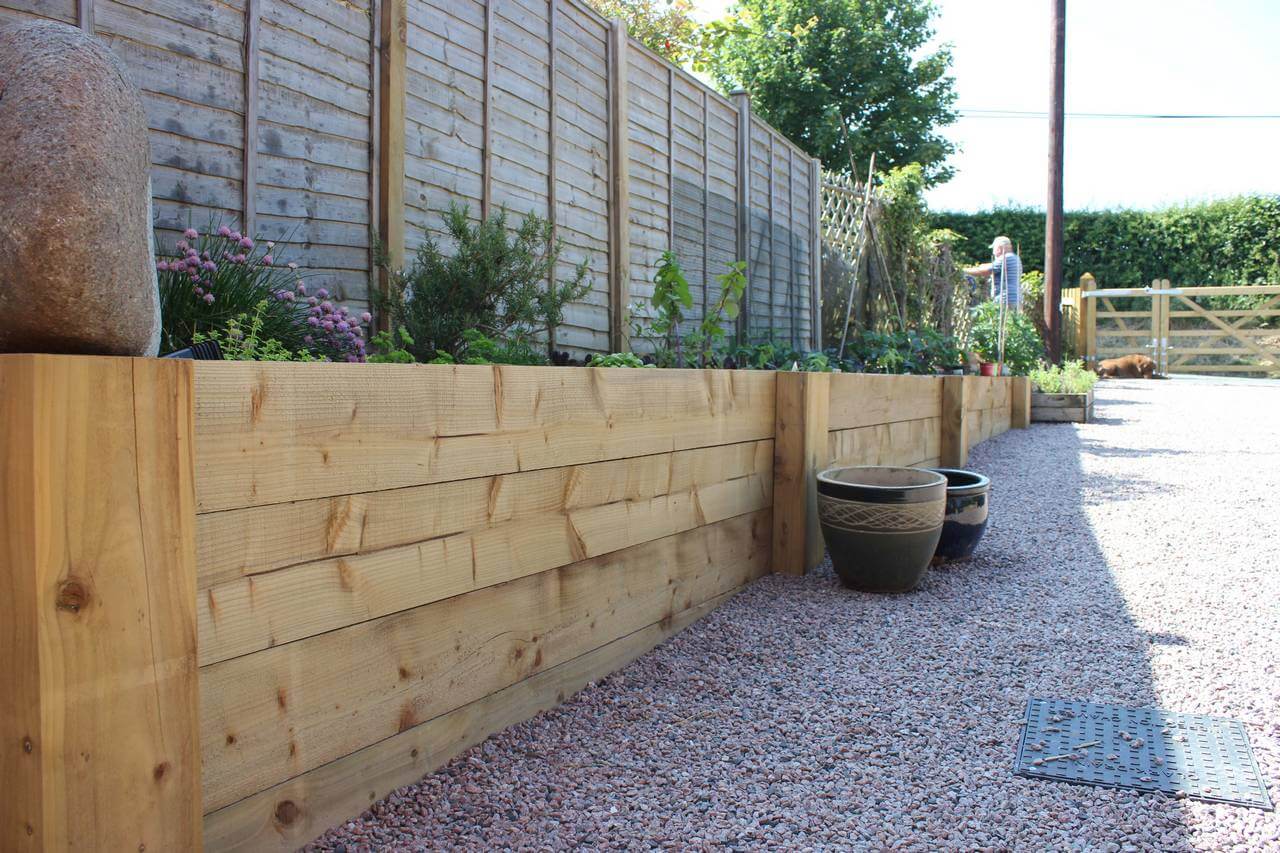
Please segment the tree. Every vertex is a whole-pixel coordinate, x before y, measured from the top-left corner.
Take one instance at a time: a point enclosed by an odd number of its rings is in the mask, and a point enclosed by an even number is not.
[[[725,35],[709,64],[714,77],[724,89],[742,87],[752,94],[752,110],[832,170],[848,169],[850,151],[863,168],[874,150],[878,166],[887,169],[918,161],[929,184],[945,181],[953,172],[944,162],[955,147],[937,131],[955,120],[953,79],[948,73],[952,57],[947,46],[923,52],[933,34],[931,23],[935,10],[930,0],[740,0],[724,29]],[[843,121],[849,130],[847,145],[841,126]]]
[[[701,49],[700,27],[692,17],[693,3],[689,0],[589,0],[590,4],[606,18],[626,21],[629,35],[676,65],[689,65],[695,62]]]

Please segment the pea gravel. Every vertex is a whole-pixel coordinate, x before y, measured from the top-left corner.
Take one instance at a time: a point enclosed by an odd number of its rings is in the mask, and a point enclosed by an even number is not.
[[[872,596],[841,590],[828,568],[806,578],[767,577],[634,664],[590,686],[559,708],[496,735],[418,783],[401,789],[313,843],[316,850],[753,848],[757,849],[1066,850],[1280,850],[1280,813],[1014,777],[1011,773],[1025,700],[1032,695],[1122,703],[1243,719],[1273,800],[1280,801],[1280,499],[1280,385],[1172,381],[1102,383],[1093,425],[1038,425],[994,438],[972,451],[970,465],[993,479],[992,522],[974,561],[932,573],[919,591],[903,596]]]

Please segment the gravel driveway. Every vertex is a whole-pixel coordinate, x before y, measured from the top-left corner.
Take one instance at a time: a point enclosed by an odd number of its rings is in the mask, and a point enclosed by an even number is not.
[[[1280,385],[1175,382],[1110,382],[1099,386],[1095,425],[1038,425],[994,438],[973,451],[969,466],[991,475],[994,490],[992,526],[972,563],[937,571],[913,595],[878,597],[841,590],[828,570],[803,579],[769,576],[628,668],[586,689],[561,707],[491,738],[416,785],[405,787],[317,842],[316,849],[520,849],[771,848],[1098,850],[1280,850],[1280,813],[1019,778],[1010,774],[1025,701],[1029,695],[1096,700],[1242,718],[1274,801],[1280,796]]]

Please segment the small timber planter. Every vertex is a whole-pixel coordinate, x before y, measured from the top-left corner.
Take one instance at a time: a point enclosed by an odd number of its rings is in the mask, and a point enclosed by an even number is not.
[[[1033,391],[1031,398],[1031,421],[1036,422],[1074,422],[1087,423],[1092,419],[1094,398],[1092,389],[1085,394],[1049,394]]]
[[[847,587],[872,592],[905,592],[914,588],[925,574],[940,538],[945,512],[947,479],[941,474],[925,469],[898,467],[858,466],[829,469],[818,474],[817,493],[820,526],[838,576]]]
[[[990,486],[989,478],[976,472],[950,468],[932,469],[947,479],[945,518],[940,539],[935,551],[935,563],[966,559],[970,557],[984,534],[988,519],[988,498]]]

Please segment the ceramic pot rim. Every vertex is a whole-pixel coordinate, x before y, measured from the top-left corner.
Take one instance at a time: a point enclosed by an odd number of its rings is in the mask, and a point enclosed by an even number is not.
[[[990,481],[988,477],[975,471],[956,468],[939,468],[928,469],[943,475],[947,480],[947,493],[953,496],[975,494],[988,490],[990,486]],[[953,485],[948,474],[959,474],[972,479],[973,481]]]
[[[818,481],[836,487],[851,487],[871,493],[917,493],[926,491],[947,483],[946,476],[931,469],[905,466],[834,466],[817,473]],[[902,471],[932,475],[937,478],[925,483],[909,485],[882,485],[836,479],[835,474],[847,471]]]

